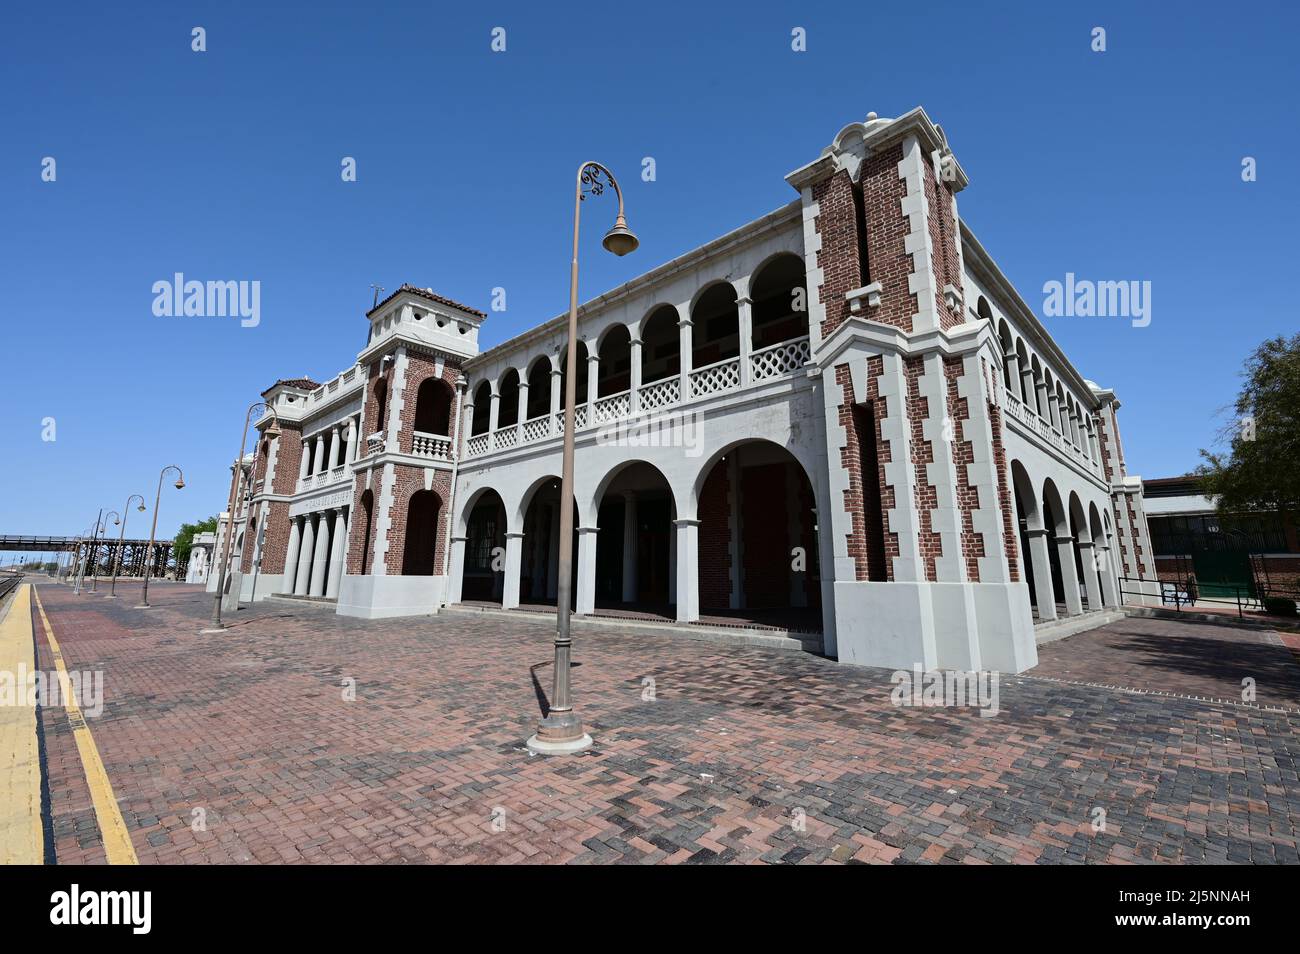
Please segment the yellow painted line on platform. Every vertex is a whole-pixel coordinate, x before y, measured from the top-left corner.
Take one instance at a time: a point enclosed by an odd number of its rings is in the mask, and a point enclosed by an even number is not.
[[[44,844],[41,811],[41,771],[35,706],[27,704],[27,676],[36,671],[31,610],[31,584],[20,584],[14,594],[6,616],[0,624],[0,670],[11,687],[0,707],[0,864],[19,864],[38,865],[44,863]]]
[[[138,861],[129,833],[112,790],[111,784],[92,735],[73,692],[62,654],[38,593],[34,592],[37,606],[56,667],[65,706],[82,763],[93,806],[109,864],[136,865]]]

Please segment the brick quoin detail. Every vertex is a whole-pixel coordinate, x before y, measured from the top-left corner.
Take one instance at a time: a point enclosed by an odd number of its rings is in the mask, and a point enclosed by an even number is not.
[[[395,468],[395,480],[393,488],[393,501],[387,538],[386,568],[389,575],[401,575],[405,549],[408,509],[411,497],[416,493],[425,489],[425,473],[423,468],[397,464]],[[435,472],[431,488],[440,500],[435,550],[434,575],[441,575],[444,571],[444,554],[449,517],[447,503],[450,493],[450,471],[440,470]]]
[[[1093,416],[1095,432],[1100,438],[1101,453],[1105,476],[1108,483],[1113,483],[1112,455],[1110,449],[1110,442],[1105,428],[1103,428],[1100,416]]]
[[[980,580],[978,559],[986,555],[983,535],[973,531],[973,512],[981,507],[978,489],[970,485],[967,467],[974,461],[973,442],[960,440],[961,422],[969,420],[968,399],[959,396],[958,379],[963,376],[963,360],[959,358],[944,358],[943,363],[946,386],[947,412],[951,425],[950,451],[956,474],[956,497],[961,516],[961,546],[969,580],[976,583]]]
[[[269,502],[266,520],[266,530],[263,547],[261,571],[270,574],[279,574],[284,572],[288,546],[288,537],[290,525],[289,512],[289,503],[281,501]]]
[[[1142,563],[1144,552],[1138,531],[1138,518],[1132,503],[1132,495],[1124,494],[1131,536],[1133,542],[1134,562],[1137,577],[1141,577]]]
[[[848,556],[854,560],[856,580],[870,579],[869,557],[865,524],[865,500],[862,476],[861,445],[853,412],[855,401],[851,372],[848,365],[840,365],[835,368],[835,381],[841,387],[844,399],[839,408],[838,420],[845,432],[845,443],[841,450],[841,465],[847,475],[848,486],[843,492],[844,510],[850,516],[851,528],[846,537]]]
[[[419,387],[428,379],[436,375],[436,359],[432,356],[408,350],[404,395],[399,434],[399,446],[402,453],[412,453],[414,424],[416,418]],[[460,374],[460,360],[447,355],[444,359],[442,379],[448,385],[450,404],[448,436],[456,434],[456,420],[459,409],[455,387]]]
[[[712,468],[702,487],[697,512],[700,523],[697,533],[699,590],[699,600],[702,607],[724,608],[729,606],[731,590],[731,565],[729,520],[730,512],[728,497],[730,492],[728,471],[725,462],[719,461]]]
[[[963,323],[959,302],[957,310],[949,308],[943,296],[944,285],[951,285],[960,290],[963,286],[958,265],[959,258],[956,242],[956,224],[951,186],[938,180],[931,161],[924,162],[925,187],[927,191],[928,224],[932,253],[932,266],[935,276],[935,299],[941,327],[945,330]]]
[[[991,428],[993,456],[998,478],[998,494],[1003,526],[1003,542],[1004,552],[1008,560],[1010,582],[1020,582],[1019,565],[1018,537],[1013,519],[1014,509],[1014,499],[1008,478],[1006,457],[1003,439],[1001,409],[990,401],[987,406]]]
[[[869,319],[912,331],[913,317],[918,310],[916,296],[909,291],[909,278],[915,268],[912,255],[906,251],[906,238],[910,230],[910,221],[902,212],[902,201],[906,195],[906,182],[899,177],[899,163],[903,160],[901,144],[868,157],[862,164],[859,177],[862,193],[871,281],[881,283],[881,305],[871,310]]]
[[[919,518],[918,542],[920,556],[925,567],[927,581],[935,582],[937,578],[935,560],[943,555],[941,536],[932,530],[932,513],[937,507],[937,489],[926,481],[926,466],[934,460],[932,443],[923,438],[923,423],[929,416],[928,399],[919,394],[919,380],[923,372],[923,357],[910,357],[905,360],[905,369],[911,430],[911,455],[916,478],[914,498]]]
[[[819,299],[824,306],[826,316],[821,325],[822,337],[828,335],[848,318],[850,311],[844,294],[865,284],[861,272],[856,219],[857,214],[852,181],[847,171],[842,170],[813,186],[813,197],[819,208],[814,224],[821,240],[821,247],[817,254],[817,265],[822,270],[824,280],[819,289]]]

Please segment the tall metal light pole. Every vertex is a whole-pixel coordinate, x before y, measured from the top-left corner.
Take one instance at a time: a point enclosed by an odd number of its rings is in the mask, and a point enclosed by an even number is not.
[[[557,629],[554,643],[553,688],[548,714],[539,721],[536,732],[526,743],[531,752],[549,755],[581,752],[593,744],[572,704],[570,692],[570,668],[572,641],[570,624],[572,576],[574,449],[576,387],[579,228],[581,204],[587,193],[601,196],[607,185],[614,189],[618,200],[618,210],[615,223],[601,241],[605,249],[618,256],[626,255],[638,248],[639,240],[627,227],[621,190],[611,172],[599,163],[588,161],[579,167],[576,181],[568,327],[567,333],[563,455],[561,488],[557,593]]]
[[[241,438],[241,444],[236,462],[236,473],[232,481],[224,546],[210,626],[201,632],[206,633],[223,631],[225,627],[221,617],[221,609],[231,552],[236,503],[240,487],[247,434],[254,411],[260,409],[271,414],[272,421],[262,435],[275,440],[282,433],[278,425],[278,416],[273,408],[264,402],[255,402],[248,408]],[[258,455],[255,455],[250,476],[250,491],[255,478]]]
[[[150,537],[145,556],[145,564],[142,588],[142,602],[135,609],[151,608],[148,602],[148,585],[151,573],[153,558],[153,553],[163,478],[168,470],[175,470],[179,476],[174,485],[178,490],[183,489],[185,485],[181,468],[175,465],[167,465],[160,472]]]
[[[108,518],[112,516],[114,525],[121,523],[121,516],[115,511],[110,511],[104,515],[100,531],[106,531],[108,524]],[[92,593],[97,593],[97,565],[95,572],[92,576]],[[96,541],[96,565],[98,562],[98,538]]]
[[[142,512],[146,510],[144,497],[134,493],[127,498],[121,520],[121,528],[118,549],[115,556],[110,592],[106,598],[115,599],[115,586],[121,564],[127,518],[130,510],[130,504],[133,499],[139,499],[138,511]]]

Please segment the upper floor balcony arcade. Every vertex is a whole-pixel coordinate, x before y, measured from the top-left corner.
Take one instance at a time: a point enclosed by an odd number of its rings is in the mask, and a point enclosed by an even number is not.
[[[577,346],[575,426],[581,432],[643,415],[691,409],[704,401],[798,373],[811,358],[806,278],[797,202],[763,219],[746,235],[743,229],[652,272],[628,294],[607,296],[581,314]],[[563,436],[562,406],[567,377],[563,318],[468,361],[464,371],[469,381],[464,407],[463,455],[467,464],[491,454]]]

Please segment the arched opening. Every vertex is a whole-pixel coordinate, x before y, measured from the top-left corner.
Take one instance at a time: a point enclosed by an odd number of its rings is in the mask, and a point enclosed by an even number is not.
[[[1030,531],[1041,531],[1043,524],[1037,495],[1025,469],[1019,460],[1012,460],[1011,465],[1014,504],[1017,517],[1017,531],[1023,576],[1030,589],[1031,603],[1035,616],[1041,618],[1042,599],[1047,599],[1048,604],[1054,605],[1056,599],[1049,593],[1041,592],[1035,572],[1035,562]]]
[[[500,429],[518,424],[519,406],[520,376],[516,369],[510,368],[502,379],[499,388],[498,413],[497,428]]]
[[[1018,376],[1013,373],[1012,363],[1014,358],[1014,346],[1009,326],[1002,320],[999,329],[999,336],[1003,357],[1002,363],[1005,387],[1014,395],[1019,395],[1019,381],[1014,379]],[[979,302],[987,309],[987,305],[982,297]]]
[[[1033,407],[1033,397],[1028,393],[1033,387],[1027,349],[1022,339],[1017,338],[1015,346],[1016,362],[1019,372],[1019,380],[1017,384],[1016,393],[1024,404]]]
[[[548,357],[542,356],[533,361],[528,373],[528,391],[526,403],[526,419],[530,420],[546,416],[550,411],[551,387],[551,363]]]
[[[375,416],[376,424],[374,433],[381,434],[385,431],[388,393],[388,384],[385,378],[379,377],[375,385]]]
[[[462,580],[462,600],[501,603],[503,594],[505,553],[506,513],[501,497],[495,490],[489,489],[483,491],[474,503],[467,519],[464,564]]]
[[[1034,355],[1031,360],[1031,365],[1033,388],[1033,397],[1027,397],[1026,402],[1040,418],[1046,421],[1047,417],[1043,389],[1044,381],[1042,368],[1038,356]]]
[[[821,594],[817,515],[814,491],[804,468],[787,449],[769,441],[755,440],[732,447],[712,462],[696,481],[699,561],[699,601],[701,616],[737,616],[807,632],[821,631]]]
[[[754,277],[751,287],[752,308],[751,317],[751,350],[756,351],[782,342],[800,338],[808,334],[807,282],[803,258],[793,254],[782,254],[767,262]]]
[[[739,356],[739,321],[736,291],[730,284],[724,282],[713,285],[702,294],[692,309],[693,334],[692,351],[692,368],[699,368]]]
[[[602,398],[628,391],[631,385],[631,357],[630,334],[626,326],[620,324],[612,327],[605,332],[598,346],[598,364],[597,397]]]
[[[430,490],[421,490],[412,495],[408,504],[402,567],[402,576],[433,576],[439,555],[438,538],[438,526],[442,508],[442,501],[438,494]]]
[[[641,382],[643,386],[651,383],[678,375],[680,371],[680,335],[678,325],[678,312],[674,306],[662,305],[655,309],[643,322],[641,334]]]
[[[675,541],[672,522],[676,516],[675,504],[667,478],[655,467],[640,460],[621,467],[606,477],[597,499],[597,521],[595,599],[597,608],[636,609],[643,612],[672,617],[669,608],[675,604]]]
[[[559,530],[561,516],[560,505],[560,477],[551,476],[538,483],[527,497],[522,519],[523,533],[520,567],[520,605],[556,606],[558,592]],[[572,555],[570,573],[571,609],[576,608],[577,579],[578,515],[576,504],[571,500],[573,510]]]
[[[1067,555],[1072,553],[1073,543],[1069,522],[1061,497],[1054,483],[1050,479],[1045,481],[1042,496],[1043,517],[1049,540],[1048,552],[1051,575],[1053,597],[1057,617],[1067,615],[1070,603],[1065,583],[1066,573],[1061,560],[1063,548]],[[1070,575],[1077,581],[1077,576],[1071,571]]]
[[[488,431],[490,424],[491,398],[491,386],[489,382],[483,380],[474,391],[474,402],[471,426],[471,436],[483,434]]]
[[[360,547],[361,551],[359,567],[359,575],[365,575],[369,574],[371,555],[371,543],[374,495],[372,491],[368,489],[362,493],[360,500],[361,518],[360,524],[362,532]]]
[[[450,421],[453,398],[452,388],[444,379],[437,377],[430,377],[421,382],[417,391],[414,431],[447,437],[450,432]]]

